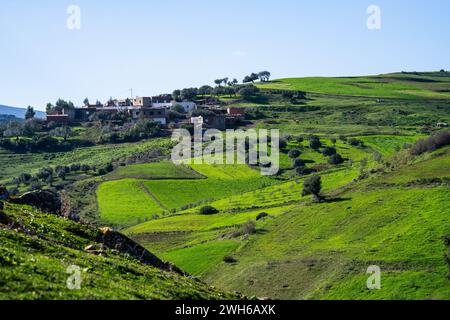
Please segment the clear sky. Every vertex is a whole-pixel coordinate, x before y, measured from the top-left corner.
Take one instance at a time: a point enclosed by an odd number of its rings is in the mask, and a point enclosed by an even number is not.
[[[32,105],[42,110],[47,102],[53,102],[59,97],[72,100],[78,106],[87,96],[93,103],[97,98],[103,101],[111,97],[128,97],[132,87],[135,95],[148,95],[170,92],[174,89],[213,83],[214,79],[226,77],[242,79],[247,74],[268,69],[275,78],[305,76],[340,76],[376,74],[406,70],[415,71],[450,69],[450,0],[279,0],[275,1],[267,0],[77,0],[0,0],[0,104],[22,107]],[[381,8],[381,30],[369,30],[366,23],[368,18],[367,9],[370,4]],[[68,5],[78,5],[81,11],[81,29],[68,30]]]

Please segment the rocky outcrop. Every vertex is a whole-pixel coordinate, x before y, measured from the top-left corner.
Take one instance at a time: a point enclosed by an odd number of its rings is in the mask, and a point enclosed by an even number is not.
[[[98,239],[98,242],[103,243],[107,248],[119,251],[128,255],[138,260],[142,263],[153,266],[162,270],[176,273],[180,275],[186,276],[186,274],[173,264],[168,263],[164,262],[137,243],[120,233],[116,232],[109,228],[101,228],[101,235],[102,233],[101,239]]]
[[[49,213],[57,215],[61,215],[61,203],[60,199],[58,195],[50,191],[44,190],[37,190],[39,191],[34,191],[26,193],[21,196],[17,198],[11,198],[9,201],[16,204],[29,205],[34,207],[46,213]]]

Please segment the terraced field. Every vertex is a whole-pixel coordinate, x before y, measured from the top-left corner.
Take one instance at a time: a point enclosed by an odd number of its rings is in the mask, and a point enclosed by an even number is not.
[[[134,225],[139,220],[150,219],[155,215],[167,214],[171,211],[186,209],[190,206],[197,206],[203,203],[209,202],[236,194],[265,187],[279,182],[271,178],[261,176],[259,172],[244,165],[206,165],[190,165],[191,170],[196,170],[193,175],[186,176],[186,172],[191,172],[187,168],[183,169],[173,166],[173,171],[169,174],[173,178],[166,180],[158,180],[128,179],[109,181],[101,184],[97,191],[98,200],[101,218],[104,222],[122,226]],[[162,164],[149,164],[144,166],[133,166],[127,170],[135,176],[139,171],[142,177],[149,177],[161,168]],[[122,177],[126,177],[127,171],[118,172]],[[164,169],[167,174],[167,164],[166,164]],[[201,178],[195,180],[191,177]],[[177,180],[172,179],[177,176]]]
[[[450,189],[444,185],[440,187],[424,185],[405,188],[404,183],[422,178],[448,177],[447,163],[450,156],[447,148],[396,172],[377,175],[365,181],[352,182],[359,174],[358,166],[346,166],[322,174],[324,190],[330,200],[320,204],[312,204],[309,198],[301,199],[302,179],[295,180],[224,198],[210,203],[221,212],[211,216],[199,215],[196,208],[183,211],[174,216],[150,221],[127,229],[125,233],[160,255],[211,284],[229,290],[238,290],[250,295],[267,296],[284,299],[386,299],[445,298],[450,296],[450,287],[446,281],[448,269],[443,258],[446,250],[442,239],[443,235],[450,233],[447,204],[450,197]],[[374,264],[380,266],[383,273],[383,290],[374,292],[366,289],[367,267]],[[257,215],[262,212],[268,213],[270,217],[256,222],[257,234],[229,239],[223,235],[234,233],[247,221],[255,221]],[[385,141],[400,144],[406,140],[396,137],[372,137],[371,150]],[[228,264],[222,260],[227,256],[232,256],[237,262]],[[389,156],[394,150],[389,147],[383,153]],[[388,187],[384,185],[387,181],[392,184]]]

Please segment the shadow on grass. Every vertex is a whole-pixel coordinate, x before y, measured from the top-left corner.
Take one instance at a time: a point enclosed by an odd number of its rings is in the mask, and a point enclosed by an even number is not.
[[[344,198],[339,197],[335,198],[326,198],[321,200],[321,203],[337,203],[341,202],[350,201],[353,199],[351,198]]]

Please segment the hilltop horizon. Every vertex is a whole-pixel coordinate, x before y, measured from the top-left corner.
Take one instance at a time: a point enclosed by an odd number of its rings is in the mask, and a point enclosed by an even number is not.
[[[405,73],[406,74],[425,74],[436,73],[442,71],[448,72],[448,69],[443,68],[439,70],[407,71],[395,71],[383,73],[365,74],[329,75],[319,75],[297,76],[279,76],[271,78],[270,82],[276,82],[284,80],[293,79],[336,79],[355,78],[376,77],[393,75]],[[171,94],[174,90],[181,89],[182,88],[175,88],[166,92],[158,92],[146,93],[139,95],[134,94],[133,97],[151,96],[155,96],[163,94]],[[70,97],[59,97],[64,100],[71,101],[78,107],[83,105],[83,101],[86,97],[85,97],[78,99],[74,99]],[[90,97],[87,97],[92,103],[97,100],[104,102],[111,98],[131,98],[131,96],[124,95],[122,96],[109,96],[104,99],[94,99]],[[197,88],[203,85],[209,85],[214,86],[214,80],[196,85],[191,85],[186,87],[195,87]],[[38,106],[31,104],[26,104],[33,106],[36,111],[45,112],[45,106]],[[22,109],[21,107],[9,106],[0,102],[0,106]],[[242,79],[237,78],[239,82],[242,82]],[[53,103],[56,101],[49,101],[48,102]],[[304,91],[308,93],[307,89],[302,91]],[[234,77],[230,77],[231,80]]]

